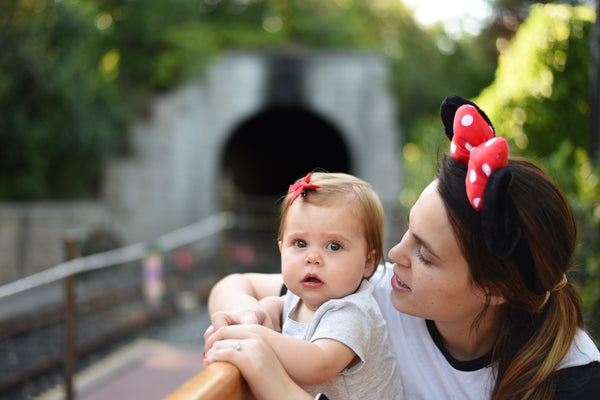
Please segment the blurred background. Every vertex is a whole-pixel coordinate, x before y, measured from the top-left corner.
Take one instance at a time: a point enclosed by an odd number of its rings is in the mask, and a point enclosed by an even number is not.
[[[142,336],[162,337],[186,316],[194,316],[175,340],[200,349],[206,321],[204,302],[212,284],[224,274],[249,271],[274,272],[280,270],[276,241],[279,202],[290,183],[314,169],[349,172],[369,181],[381,196],[386,212],[386,251],[402,237],[407,211],[434,174],[438,157],[449,148],[438,113],[441,100],[454,93],[478,102],[494,123],[498,134],[509,139],[511,153],[534,158],[553,175],[567,195],[579,222],[579,243],[570,280],[581,290],[589,331],[600,338],[600,201],[598,156],[600,129],[600,33],[597,23],[598,1],[430,0],[2,0],[0,10],[0,398],[37,398],[64,380],[63,368],[75,375],[129,340]],[[70,367],[64,350],[76,359]]]

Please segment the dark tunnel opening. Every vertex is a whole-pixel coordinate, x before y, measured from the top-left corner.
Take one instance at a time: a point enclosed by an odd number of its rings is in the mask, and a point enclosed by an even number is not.
[[[248,196],[280,196],[285,194],[289,185],[312,170],[319,169],[331,172],[351,172],[351,166],[347,148],[337,129],[326,121],[314,114],[301,108],[287,108],[281,109],[271,108],[244,122],[235,131],[225,149],[222,164],[224,174],[233,182],[236,192]]]

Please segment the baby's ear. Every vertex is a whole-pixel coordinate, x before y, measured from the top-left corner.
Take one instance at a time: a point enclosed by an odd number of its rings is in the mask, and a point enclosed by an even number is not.
[[[278,246],[280,253],[282,249],[282,241],[280,240],[276,243],[278,243]]]
[[[369,277],[373,274],[378,265],[378,261],[380,261],[376,259],[376,253],[377,253],[375,249],[371,250],[367,257],[365,268],[363,276],[368,278]]]

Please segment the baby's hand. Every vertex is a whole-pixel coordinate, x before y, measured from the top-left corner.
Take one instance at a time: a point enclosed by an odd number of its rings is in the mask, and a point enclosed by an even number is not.
[[[208,327],[204,334],[205,341],[216,331],[222,327],[233,325],[252,324],[259,324],[271,329],[279,326],[279,318],[277,321],[277,325],[274,324],[270,316],[270,312],[266,310],[260,305],[256,305],[255,307],[241,311],[231,312],[216,312],[211,315],[211,319],[212,325]]]
[[[259,303],[265,310],[269,315],[271,319],[273,325],[273,329],[278,332],[281,332],[282,315],[285,302],[285,296],[270,296],[264,298],[259,301]]]

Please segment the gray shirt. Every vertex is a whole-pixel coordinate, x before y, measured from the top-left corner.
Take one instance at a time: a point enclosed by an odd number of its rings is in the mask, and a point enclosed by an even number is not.
[[[379,308],[372,295],[373,285],[365,279],[356,292],[343,298],[329,300],[318,309],[308,323],[301,323],[293,320],[289,315],[294,315],[300,299],[292,293],[288,292],[284,312],[283,334],[309,341],[325,338],[337,340],[352,349],[361,360],[350,368],[346,368],[330,381],[315,386],[303,387],[313,395],[323,393],[333,400],[350,399],[403,399],[403,389],[398,366],[388,339],[386,325]]]

